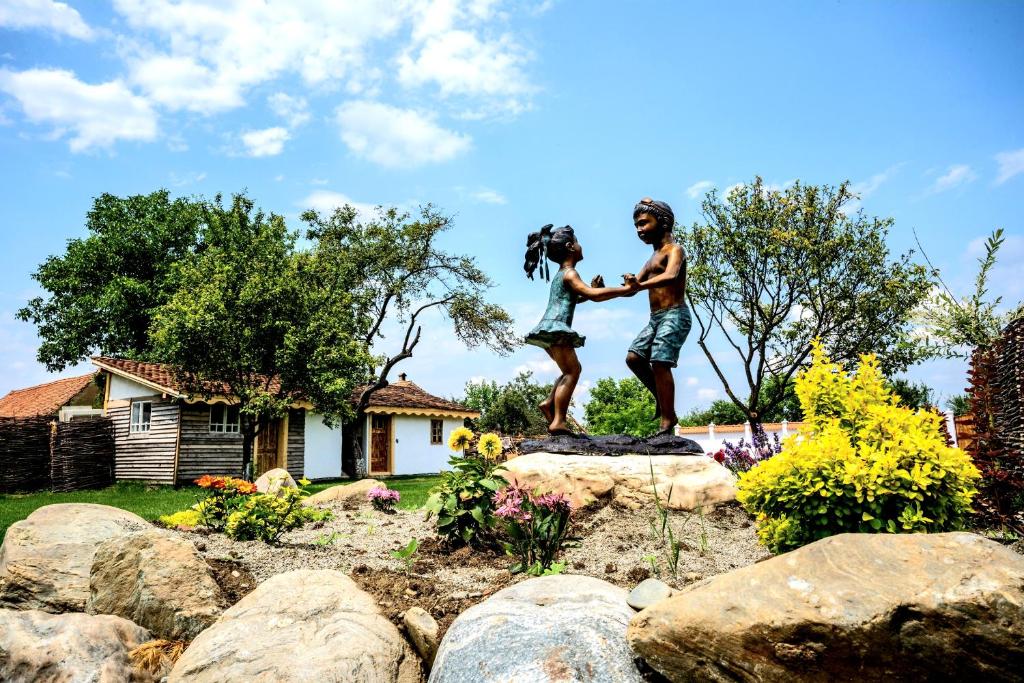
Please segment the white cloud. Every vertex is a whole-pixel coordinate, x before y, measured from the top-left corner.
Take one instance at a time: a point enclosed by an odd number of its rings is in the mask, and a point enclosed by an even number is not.
[[[293,97],[279,92],[268,97],[268,104],[273,112],[280,117],[285,119],[292,128],[300,126],[306,123],[310,120],[311,116],[308,110],[308,104],[306,99],[301,97]]]
[[[436,124],[433,116],[376,102],[361,100],[344,103],[337,111],[337,118],[343,142],[357,155],[382,166],[393,168],[409,168],[431,163],[448,161],[465,152],[471,147],[471,138],[467,135],[457,133],[443,128]]]
[[[16,29],[43,28],[48,29],[60,34],[84,40],[90,40],[95,37],[95,33],[82,18],[79,12],[65,3],[51,0],[5,0],[0,5],[0,26]]]
[[[513,371],[514,375],[524,372],[532,372],[536,379],[543,379],[552,377],[560,374],[557,364],[552,359],[530,360],[523,364],[516,366]]]
[[[27,118],[34,123],[53,125],[53,137],[59,138],[70,132],[69,147],[75,153],[98,147],[108,147],[118,140],[152,141],[158,133],[157,116],[147,100],[134,94],[120,80],[94,85],[79,81],[71,71],[32,69],[20,72],[0,70],[0,88],[18,100]]]
[[[890,167],[879,173],[873,175],[869,178],[850,185],[850,191],[859,197],[848,202],[841,209],[845,215],[850,215],[855,213],[862,207],[862,201],[872,195],[885,183],[889,181],[904,164],[903,162]]]
[[[507,203],[507,198],[496,190],[486,188],[482,188],[471,195],[471,196],[478,201],[491,204],[503,205]]]
[[[970,166],[965,164],[951,165],[947,172],[936,180],[931,188],[931,192],[936,193],[944,192],[974,181],[977,176]]]
[[[733,191],[741,189],[747,186],[745,183],[740,182],[726,187],[721,196],[727,199],[731,195]]]
[[[521,68],[529,60],[529,55],[507,34],[495,40],[481,40],[474,32],[465,30],[448,30],[424,39],[423,45],[408,49],[398,60],[398,81],[409,88],[430,84],[437,87],[442,97],[462,96],[472,98],[474,110],[466,114],[473,118],[486,115],[493,110],[516,115],[529,107],[527,99],[533,89]]]
[[[719,389],[709,388],[702,388],[697,391],[697,396],[698,400],[703,401],[710,402],[718,399],[720,394]]]
[[[321,213],[330,215],[337,208],[342,207],[347,204],[355,208],[360,218],[364,220],[371,218],[374,214],[376,209],[374,205],[355,201],[341,193],[325,190],[315,190],[297,203],[303,209],[313,209]]]
[[[202,182],[207,176],[207,172],[188,172],[180,175],[172,170],[169,174],[169,180],[173,186],[180,187]]]
[[[236,108],[244,102],[238,82],[231,80],[190,58],[164,55],[158,55],[132,61],[131,81],[139,86],[151,100],[173,111],[182,109],[204,114],[211,114]]]
[[[585,336],[592,339],[627,339],[632,340],[642,325],[638,315],[633,311],[622,308],[611,308],[599,305],[588,304],[577,308],[573,326]],[[616,283],[605,283],[611,285]]]
[[[999,166],[998,176],[996,180],[996,184],[1001,184],[1024,171],[1024,148],[1020,149],[1001,152],[995,155],[995,159]]]
[[[699,383],[699,379],[696,377],[690,376],[685,378],[685,382],[686,386],[697,386]]]
[[[703,180],[695,183],[687,188],[686,191],[687,196],[692,199],[696,199],[704,194],[715,185],[711,180]]]
[[[266,129],[249,131],[242,134],[241,139],[245,146],[247,155],[253,157],[275,156],[283,151],[284,144],[290,137],[289,132],[284,127],[272,127]]]

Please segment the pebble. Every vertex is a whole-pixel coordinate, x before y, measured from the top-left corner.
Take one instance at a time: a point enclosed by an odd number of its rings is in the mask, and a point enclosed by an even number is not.
[[[643,581],[634,588],[629,594],[627,598],[627,604],[638,611],[646,608],[671,596],[672,592],[672,588],[660,580],[653,578],[648,578]]]
[[[683,579],[687,582],[693,582],[702,580],[705,576],[701,573],[697,572],[689,572],[683,575]]]
[[[239,572],[236,570],[232,570],[231,575],[231,576],[236,578],[240,577],[240,572]]]

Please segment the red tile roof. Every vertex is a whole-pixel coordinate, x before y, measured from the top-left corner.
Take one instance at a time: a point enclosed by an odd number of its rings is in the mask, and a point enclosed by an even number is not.
[[[31,387],[11,391],[0,400],[0,417],[24,417],[55,414],[62,407],[88,386],[96,374],[90,373],[85,375],[61,379]]]
[[[93,357],[92,361],[99,367],[143,381],[172,394],[183,396],[188,393],[175,376],[173,366],[168,364],[147,362],[107,357]],[[216,382],[207,382],[206,387],[210,395],[227,396],[231,394],[230,388],[226,383]],[[280,390],[280,381],[275,379],[270,382],[269,391],[275,392]]]
[[[413,382],[406,380],[399,380],[374,392],[370,398],[369,408],[400,408],[475,413],[477,412],[462,404],[435,396],[427,392]],[[355,398],[359,395],[357,391]]]

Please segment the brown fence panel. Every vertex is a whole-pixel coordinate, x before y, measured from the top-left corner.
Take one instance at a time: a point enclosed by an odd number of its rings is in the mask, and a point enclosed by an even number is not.
[[[51,486],[53,491],[62,492],[110,486],[114,481],[114,432],[111,420],[104,418],[58,422],[52,435],[51,448]]]
[[[961,416],[955,417],[954,422],[956,434],[957,446],[961,449],[969,452],[973,443],[975,433],[974,428],[973,415],[968,414]]]
[[[0,492],[35,491],[46,489],[50,486],[50,433],[52,418],[48,417],[13,418],[0,418]]]

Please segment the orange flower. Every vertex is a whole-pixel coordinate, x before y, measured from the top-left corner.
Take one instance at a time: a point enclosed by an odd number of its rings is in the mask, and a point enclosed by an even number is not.
[[[209,475],[204,475],[193,482],[203,488],[210,488],[213,484],[214,478]]]
[[[255,493],[257,489],[255,483],[251,482],[247,482],[243,480],[237,480],[235,483],[236,490],[240,493],[245,494],[250,494]]]

